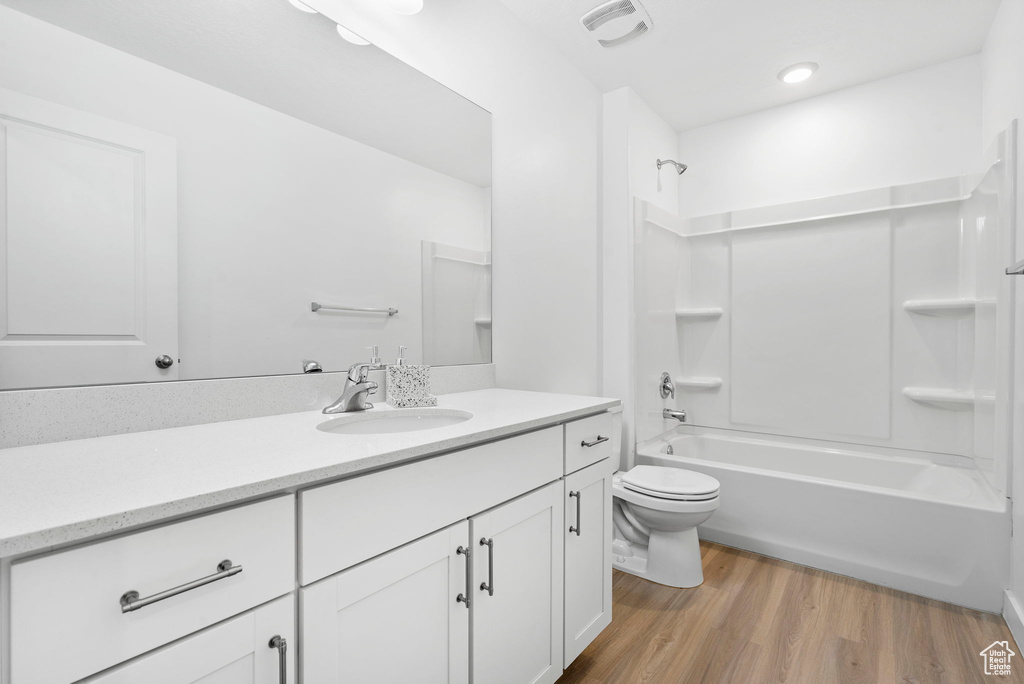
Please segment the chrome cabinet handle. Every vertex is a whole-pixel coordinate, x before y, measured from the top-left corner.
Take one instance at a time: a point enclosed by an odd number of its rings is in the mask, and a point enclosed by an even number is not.
[[[465,582],[466,586],[466,590],[465,594],[461,593],[456,597],[457,602],[463,602],[468,610],[470,606],[470,597],[471,591],[470,580],[470,558],[471,552],[469,548],[460,545],[457,549],[456,553],[465,556],[466,564],[466,577]]]
[[[241,573],[244,568],[240,565],[234,566],[230,560],[225,560],[218,564],[216,573],[207,576],[150,596],[142,598],[136,590],[125,592],[120,598],[121,612],[124,614],[134,611],[163,600],[229,577]]]
[[[279,671],[279,684],[287,684],[287,642],[285,638],[279,635],[276,635],[270,639],[268,644],[269,648],[278,649]]]
[[[487,591],[490,597],[494,595],[494,588],[493,571],[494,567],[493,548],[493,539],[480,538],[479,545],[488,547],[488,582],[481,582],[480,589],[482,591]]]
[[[589,442],[585,440],[581,441],[581,447],[592,447],[604,442],[609,441],[610,437],[603,437],[600,435],[598,435],[596,440]]]
[[[581,533],[581,491],[570,491],[568,496],[576,498],[576,526],[569,526],[569,532],[574,533],[579,537]]]

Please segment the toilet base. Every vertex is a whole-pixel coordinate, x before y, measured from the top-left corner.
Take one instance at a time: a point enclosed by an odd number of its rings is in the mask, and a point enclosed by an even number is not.
[[[680,588],[690,588],[698,586],[704,581],[698,535],[695,527],[679,532],[663,532],[653,531],[647,546],[617,538],[613,542],[613,567],[623,571],[663,585]]]

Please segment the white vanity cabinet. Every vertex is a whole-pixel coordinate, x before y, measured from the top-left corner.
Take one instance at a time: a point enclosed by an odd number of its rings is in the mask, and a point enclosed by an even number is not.
[[[416,683],[551,684],[611,620],[611,475],[616,465],[611,457],[617,429],[612,414],[600,415],[368,474],[300,492],[300,635],[303,681],[309,684],[341,684],[345,682]],[[577,468],[565,477],[568,465]]]
[[[186,682],[209,684],[339,684],[351,682],[439,684],[551,684],[611,620],[611,478],[617,416],[600,413],[440,454],[427,450],[419,459],[247,503],[55,551],[6,560],[0,567],[0,636],[0,684],[176,684]]]

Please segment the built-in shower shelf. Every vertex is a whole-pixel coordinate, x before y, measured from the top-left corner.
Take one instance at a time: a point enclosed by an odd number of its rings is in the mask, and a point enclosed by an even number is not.
[[[474,321],[475,325],[479,327],[491,327],[492,323],[492,320],[489,316],[485,318],[476,318]]]
[[[979,395],[970,390],[960,390],[940,388],[912,387],[905,387],[902,392],[906,397],[912,400],[950,410],[968,410],[980,403],[994,403],[994,396],[985,394]]]
[[[684,377],[675,381],[675,386],[689,389],[702,390],[708,390],[717,389],[721,387],[723,383],[722,377]]]
[[[931,316],[965,317],[974,313],[976,308],[990,302],[986,300],[982,300],[959,298],[950,298],[946,299],[926,299],[908,300],[904,302],[903,307],[908,312]]]
[[[723,315],[723,309],[716,307],[707,307],[703,308],[690,308],[676,309],[675,314],[676,318],[680,320],[689,320],[693,321],[718,319]]]

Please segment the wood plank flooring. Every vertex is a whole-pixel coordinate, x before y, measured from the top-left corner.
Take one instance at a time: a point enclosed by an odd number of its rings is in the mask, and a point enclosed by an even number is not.
[[[559,680],[558,684],[592,684],[616,682],[777,684],[862,683],[932,683],[955,684],[1009,682],[1024,682],[1024,654],[1011,658],[1011,677],[984,676],[980,651],[996,640],[1008,640],[1014,653],[1021,654],[1002,618],[723,546],[701,542],[705,582],[695,589],[673,589],[615,571],[613,623],[583,652]]]

